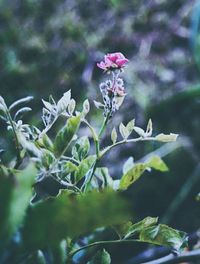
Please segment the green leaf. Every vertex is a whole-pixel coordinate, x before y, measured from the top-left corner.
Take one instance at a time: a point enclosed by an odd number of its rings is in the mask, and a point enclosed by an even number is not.
[[[127,230],[125,235],[124,238],[125,239],[129,237],[135,235],[133,234],[139,233],[145,228],[149,227],[156,224],[158,220],[158,218],[156,217],[147,217],[145,218],[141,221],[137,223],[133,224],[130,226],[129,226],[128,230]]]
[[[94,230],[99,227],[114,225],[122,223],[126,221],[130,218],[129,207],[129,203],[118,193],[108,189],[101,192],[93,191],[86,194],[76,195],[70,195],[68,191],[64,191],[58,196],[54,198],[50,198],[44,202],[38,203],[31,207],[24,222],[22,233],[22,238],[24,242],[24,247],[34,249],[43,248],[47,246],[53,246],[67,237],[73,238],[78,237]]]
[[[88,137],[84,136],[80,138],[76,141],[76,142],[72,149],[72,154],[75,159],[80,161],[86,157],[90,149],[90,143],[88,139]]]
[[[58,157],[63,155],[67,149],[73,137],[77,131],[79,127],[80,123],[81,117],[79,114],[78,116],[74,116],[68,119],[67,123],[57,134],[55,140],[54,146],[55,152],[57,156]]]
[[[122,177],[120,181],[120,185],[119,186],[120,190],[124,190],[126,189],[138,179],[139,179],[146,169],[151,168],[158,170],[163,172],[168,170],[168,168],[164,162],[157,156],[153,156],[148,162],[142,163],[137,163],[125,173]]]
[[[148,227],[142,230],[139,237],[140,241],[146,242],[158,245],[167,246],[172,247],[174,250],[179,251],[184,248],[187,244],[187,236],[185,232],[179,231],[170,227],[169,227],[166,225],[160,224],[160,225]]]
[[[164,172],[168,171],[169,169],[163,160],[158,156],[153,156],[149,162],[148,161],[147,166],[156,170],[158,170]]]
[[[52,165],[55,160],[55,158],[54,154],[50,151],[46,149],[43,149],[42,151],[41,162],[42,166],[46,168],[47,169],[49,169],[51,165]]]
[[[112,129],[111,135],[111,139],[113,144],[115,144],[117,140],[117,133],[115,127]]]
[[[65,176],[68,174],[69,174],[77,170],[77,166],[73,163],[71,161],[67,161],[64,165],[64,169],[63,167],[64,171],[63,169],[63,174],[67,174]]]
[[[83,178],[92,167],[96,159],[96,155],[93,155],[89,156],[85,159],[81,161],[81,162],[77,168],[76,172],[75,173],[75,178],[77,182]]]
[[[32,187],[36,174],[36,170],[31,163],[25,170],[18,172],[9,170],[4,167],[0,167],[0,200],[4,202],[0,204],[0,216],[1,214],[0,221],[0,250],[4,243],[8,242],[12,235],[16,232],[17,228],[21,225],[25,215],[32,193]]]
[[[122,177],[120,181],[120,185],[119,186],[120,190],[125,190],[138,179],[140,178],[140,177],[143,173],[147,167],[146,164],[142,163],[138,163],[136,164],[135,164],[133,168],[126,172]]]
[[[104,249],[103,250],[99,250],[96,254],[92,259],[92,260],[87,263],[88,264],[110,264],[111,262],[111,258],[109,253]]]

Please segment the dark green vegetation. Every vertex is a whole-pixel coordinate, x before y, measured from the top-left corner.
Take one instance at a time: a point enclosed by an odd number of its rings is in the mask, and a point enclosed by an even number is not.
[[[121,51],[130,59],[129,70],[125,73],[126,85],[128,94],[120,111],[112,120],[112,126],[123,120],[125,124],[134,116],[142,128],[150,116],[155,126],[155,133],[163,132],[167,133],[174,132],[180,134],[178,145],[168,145],[162,148],[159,153],[166,162],[170,170],[164,174],[153,171],[151,175],[142,178],[125,193],[131,199],[133,215],[138,221],[147,216],[159,216],[162,222],[191,234],[196,232],[199,227],[200,210],[195,198],[199,191],[200,173],[199,159],[200,155],[200,143],[199,139],[200,125],[200,114],[199,57],[199,37],[198,33],[200,12],[198,7],[192,12],[194,1],[190,0],[182,1],[172,0],[152,1],[121,1],[117,0],[95,1],[44,1],[27,0],[19,1],[11,1],[0,0],[0,93],[6,100],[8,104],[21,97],[32,94],[36,99],[32,104],[33,112],[27,113],[25,117],[33,124],[42,125],[40,118],[41,98],[48,100],[49,95],[53,94],[56,99],[60,98],[63,93],[70,89],[79,103],[87,97],[94,100],[100,95],[97,82],[101,72],[96,68],[96,64],[106,52]],[[144,155],[161,147],[160,143],[148,142],[144,145],[140,143],[114,149],[103,161],[109,168],[111,175],[116,178],[121,176],[120,166],[129,156],[133,156],[136,160],[140,160]],[[143,245],[126,245],[119,246],[112,246],[106,248],[112,256],[114,263],[125,261],[124,256],[132,258],[147,247]],[[1,148],[10,149],[2,157],[2,161],[9,162],[15,150],[10,134],[7,134],[5,125],[1,122],[0,133],[0,140]],[[101,114],[95,110],[90,114],[89,118],[94,124]],[[114,233],[106,231],[102,239],[111,239]],[[110,138],[110,131],[108,126],[108,137],[103,138],[103,144],[107,143]],[[81,128],[80,134],[86,136],[86,128]],[[55,136],[55,129],[50,133]],[[60,126],[59,121],[56,126]]]

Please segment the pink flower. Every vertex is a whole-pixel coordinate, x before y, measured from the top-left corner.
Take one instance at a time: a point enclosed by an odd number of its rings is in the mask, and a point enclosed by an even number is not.
[[[111,53],[104,56],[104,61],[102,61],[99,63],[97,63],[97,66],[105,71],[106,71],[118,68],[119,69],[123,68],[128,61],[129,61],[122,53],[118,52],[116,53]]]

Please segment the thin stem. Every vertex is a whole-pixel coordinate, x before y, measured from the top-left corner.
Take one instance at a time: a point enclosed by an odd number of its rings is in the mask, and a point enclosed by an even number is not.
[[[110,113],[109,111],[105,118],[101,128],[98,135],[99,141],[105,129],[110,117]]]
[[[84,120],[83,118],[82,122],[86,124],[90,130],[94,141],[96,152],[97,158],[99,155],[99,140],[95,130],[94,129],[85,118]]]
[[[145,138],[141,137],[137,137],[139,138],[130,139],[126,139],[119,141],[114,144],[110,146],[109,146],[103,150],[100,154],[100,158],[101,158],[108,152],[113,148],[119,145],[126,143],[133,143],[141,141],[157,141],[157,139],[152,137],[147,137]]]
[[[79,248],[71,252],[70,252],[69,256],[72,257],[80,251],[86,249],[96,246],[105,245],[124,243],[123,244],[125,243],[138,242],[144,243],[141,241],[136,239],[132,239],[130,240],[115,240],[105,241],[101,241],[95,242]]]
[[[71,157],[63,156],[62,155],[62,159],[70,161],[72,161],[72,162],[77,164],[78,165],[81,163],[77,160]]]

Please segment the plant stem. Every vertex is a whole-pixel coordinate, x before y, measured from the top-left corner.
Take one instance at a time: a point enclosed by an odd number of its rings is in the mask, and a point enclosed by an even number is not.
[[[95,242],[79,248],[71,252],[70,252],[69,256],[72,257],[80,251],[86,249],[90,248],[91,247],[103,245],[118,244],[124,243],[139,242],[144,243],[141,241],[136,239],[132,239],[130,240],[115,240],[105,241],[101,241]]]
[[[114,144],[110,146],[109,146],[103,150],[100,154],[100,158],[101,158],[108,152],[113,148],[119,145],[127,143],[133,143],[141,141],[157,141],[157,139],[153,137],[147,137],[145,138],[141,137],[137,137],[139,138],[130,139],[126,139],[119,141]]]

